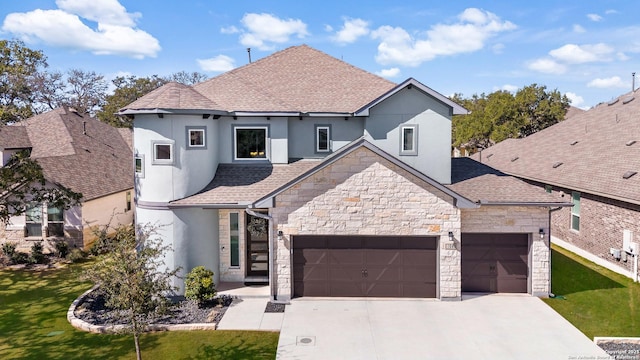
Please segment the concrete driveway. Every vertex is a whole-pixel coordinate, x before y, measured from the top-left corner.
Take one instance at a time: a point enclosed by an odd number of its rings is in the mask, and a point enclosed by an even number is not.
[[[460,302],[443,302],[431,300],[395,300],[311,299],[294,299],[287,308],[282,325],[276,359],[551,359],[609,359],[608,355],[568,322],[536,297],[525,295],[489,295],[474,297],[466,297]]]

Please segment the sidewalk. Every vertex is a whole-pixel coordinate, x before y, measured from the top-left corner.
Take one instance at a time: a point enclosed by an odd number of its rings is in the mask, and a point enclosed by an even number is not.
[[[245,286],[241,283],[220,283],[218,287],[218,295],[230,295],[238,298],[226,311],[222,319],[218,325],[217,329],[222,330],[250,330],[273,331],[280,331],[285,313],[265,313],[265,309],[269,300],[269,286]]]

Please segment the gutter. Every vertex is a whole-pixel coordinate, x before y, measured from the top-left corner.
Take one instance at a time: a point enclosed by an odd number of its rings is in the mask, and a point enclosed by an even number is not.
[[[277,287],[275,286],[274,265],[273,253],[274,249],[273,226],[273,217],[269,215],[257,212],[249,208],[245,208],[245,212],[250,215],[260,218],[268,220],[269,226],[269,250],[268,254],[269,270],[269,278],[270,294],[273,298],[273,301],[277,301]]]
[[[507,202],[509,201],[503,202],[483,200],[480,200],[476,203],[483,206],[525,206],[548,207],[569,207],[573,206],[573,203],[565,202],[524,202],[520,201]]]

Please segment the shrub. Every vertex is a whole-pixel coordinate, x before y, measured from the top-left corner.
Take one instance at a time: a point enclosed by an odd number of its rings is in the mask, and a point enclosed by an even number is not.
[[[17,244],[14,242],[5,242],[4,244],[3,242],[1,249],[2,253],[10,259],[12,259],[13,258],[16,251]]]
[[[16,251],[11,258],[11,262],[14,264],[26,264],[30,262],[30,259],[28,254],[23,252],[17,251]]]
[[[66,258],[69,253],[69,246],[67,242],[65,241],[57,241],[55,244],[55,248],[57,256],[61,258]]]
[[[86,254],[82,250],[78,248],[75,248],[71,250],[71,251],[68,255],[68,260],[75,263],[85,258]]]
[[[187,276],[185,282],[185,297],[188,299],[197,301],[200,306],[207,301],[214,300],[216,293],[215,285],[213,279],[214,272],[202,266],[197,266],[190,271]]]
[[[36,242],[32,245],[31,250],[30,259],[32,263],[39,264],[40,264],[44,263],[45,259],[44,252],[44,247],[42,242]]]

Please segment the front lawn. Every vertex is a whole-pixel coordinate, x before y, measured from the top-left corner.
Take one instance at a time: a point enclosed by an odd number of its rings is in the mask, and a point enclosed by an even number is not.
[[[132,336],[92,334],[77,330],[66,321],[66,313],[69,306],[75,298],[90,288],[90,284],[77,280],[77,273],[82,265],[72,265],[62,269],[37,272],[27,271],[0,271],[0,359],[135,359],[135,351]],[[191,331],[189,332],[166,332],[146,334],[141,337],[142,359],[275,359],[279,334],[271,332],[228,331]]]
[[[640,284],[634,282],[628,278],[608,270],[564,249],[554,246],[552,250],[552,292],[565,298],[545,299],[544,301],[590,338],[597,336],[626,337],[635,337],[640,336]]]

